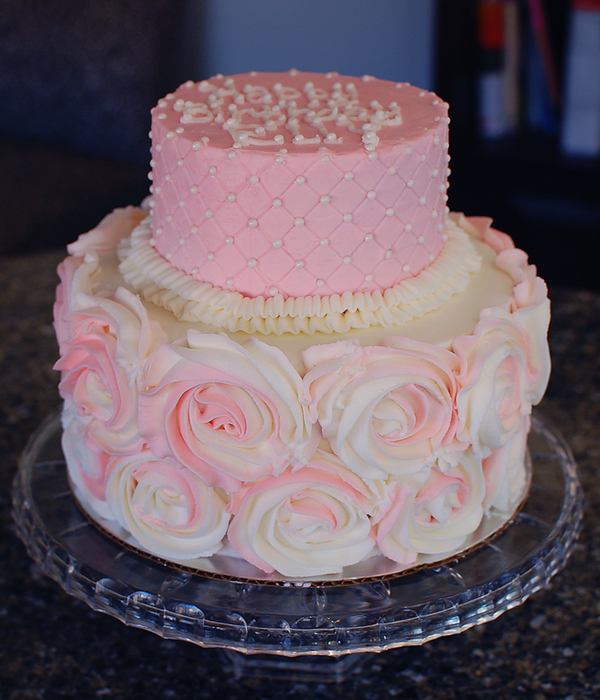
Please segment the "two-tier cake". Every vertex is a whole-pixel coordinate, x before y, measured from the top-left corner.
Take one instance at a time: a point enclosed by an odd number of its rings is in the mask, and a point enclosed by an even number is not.
[[[143,205],[115,211],[69,247],[69,256],[61,265],[55,315],[63,399],[63,447],[74,492],[84,510],[118,538],[160,558],[210,570],[215,554],[245,560],[259,578],[275,575],[291,578],[341,576],[352,566],[379,556],[400,568],[458,551],[490,515],[507,521],[526,492],[525,452],[531,408],[543,395],[551,368],[546,337],[550,311],[545,285],[507,235],[491,229],[489,220],[448,213],[448,106],[432,93],[402,83],[292,71],[284,74],[253,73],[186,83],[152,110],[151,195]]]

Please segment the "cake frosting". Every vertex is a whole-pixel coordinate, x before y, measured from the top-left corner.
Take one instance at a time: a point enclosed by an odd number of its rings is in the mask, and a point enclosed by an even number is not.
[[[439,254],[443,246],[447,180],[448,106],[433,94],[403,83],[292,71],[284,74],[247,74],[186,83],[163,100],[152,111],[153,244],[161,257],[198,281],[250,297],[293,297],[381,291],[418,274]]]
[[[152,114],[152,192],[143,206],[116,210],[72,245],[62,265],[54,312],[60,359],[64,451],[71,483],[81,507],[118,538],[163,559],[209,570],[214,555],[242,559],[257,578],[343,576],[347,568],[378,556],[400,568],[453,553],[493,514],[509,519],[526,490],[525,450],[531,409],[543,396],[551,368],[546,337],[550,310],[545,285],[507,235],[492,229],[490,220],[447,213],[447,106],[432,94],[401,83],[293,72],[282,74],[251,74],[186,84],[160,102]]]

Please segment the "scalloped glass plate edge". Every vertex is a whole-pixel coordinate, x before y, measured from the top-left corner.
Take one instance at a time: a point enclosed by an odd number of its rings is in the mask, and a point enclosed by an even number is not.
[[[96,610],[113,616],[127,625],[149,630],[167,639],[181,639],[201,646],[252,654],[295,656],[318,655],[335,657],[351,653],[378,652],[397,647],[419,645],[442,636],[456,634],[493,619],[524,602],[565,566],[580,530],[583,511],[583,497],[573,458],[561,435],[545,420],[534,414],[529,444],[533,467],[533,481],[529,497],[512,525],[484,546],[454,562],[432,566],[402,577],[334,586],[280,587],[208,578],[161,565],[122,548],[101,533],[79,512],[68,488],[59,450],[49,445],[58,427],[50,418],[34,433],[22,457],[13,485],[13,512],[18,534],[34,561],[69,594],[79,598]],[[92,547],[95,561],[81,554]],[[58,519],[62,528],[58,536],[52,533]]]

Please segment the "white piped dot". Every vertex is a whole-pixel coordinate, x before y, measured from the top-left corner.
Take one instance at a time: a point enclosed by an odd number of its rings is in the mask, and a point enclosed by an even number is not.
[[[234,240],[232,236],[226,236],[224,240],[225,244],[229,245],[233,244]]]
[[[192,143],[192,150],[196,151],[200,149],[201,147],[201,143],[198,141],[196,141]]]
[[[295,181],[297,183],[295,184],[301,185],[305,183],[306,181],[305,177],[301,176],[298,176]]]
[[[183,200],[179,200],[178,204],[179,208],[184,208],[185,206],[185,201]]]
[[[417,241],[419,244],[423,244],[425,241],[425,237],[422,235],[420,235],[417,240]]]
[[[365,242],[372,242],[374,239],[374,237],[372,233],[369,233],[365,235]]]
[[[166,136],[166,137],[168,140],[172,140],[173,139],[175,134],[174,133],[173,131],[167,131]]]
[[[171,223],[172,221],[172,216],[170,214],[165,217],[166,222]]]
[[[346,265],[348,265],[352,263],[352,260],[351,256],[345,256],[342,260],[342,262]]]
[[[273,207],[277,208],[281,206],[282,205],[282,201],[279,199],[277,198],[272,201],[272,203]]]
[[[184,237],[180,237],[179,239],[179,243],[180,245],[184,245],[185,243],[185,239]]]
[[[276,287],[271,287],[269,290],[269,294],[272,296],[274,296],[278,294],[279,292],[278,288]]]
[[[252,228],[256,228],[258,224],[257,220],[253,218],[249,218],[247,223],[248,227]]]
[[[215,256],[213,252],[208,252],[206,256],[207,260],[211,261],[214,260]]]
[[[432,177],[437,177],[439,173],[439,170],[436,168],[435,167],[432,171]]]
[[[403,269],[404,272],[409,272],[410,270],[410,266],[409,264],[405,264],[402,269]]]
[[[303,218],[301,217],[296,217],[294,220],[294,225],[299,227],[304,225],[305,222]]]
[[[283,244],[282,240],[280,239],[274,239],[272,242],[272,246],[275,248],[280,248]]]
[[[376,197],[376,192],[372,190],[367,192],[367,198],[370,200],[374,200]]]
[[[150,246],[152,247],[156,246],[156,240],[154,238],[150,238],[149,243]]]
[[[397,173],[397,169],[395,166],[391,166],[388,171],[390,175],[394,175]]]
[[[300,269],[304,268],[305,264],[304,261],[300,260],[297,260],[295,264],[296,268]]]
[[[236,195],[233,193],[228,193],[226,198],[228,202],[232,203],[236,201]]]
[[[421,155],[421,159],[420,157],[421,162],[426,162],[427,158],[426,154]]]
[[[330,159],[329,155],[325,154],[321,156],[321,162],[328,162]]]
[[[280,155],[279,155],[275,157],[275,162],[278,164],[283,164],[285,161],[284,157]]]
[[[321,204],[328,204],[330,201],[330,197],[327,195],[322,195],[319,200]]]
[[[209,169],[209,174],[215,176],[217,172],[217,168],[215,166],[211,166]]]
[[[170,182],[171,181],[171,177],[170,173],[167,173],[165,176],[165,180],[166,182]]]
[[[392,252],[391,250],[387,250],[384,257],[386,258],[384,259],[391,259],[392,257]]]
[[[423,206],[424,205],[426,204],[426,200],[427,201],[425,196],[421,196],[419,199],[419,205]]]
[[[176,163],[177,167],[182,167],[184,165],[184,161],[182,159],[178,159]]]
[[[165,257],[167,260],[171,260],[172,256],[171,252],[167,252],[165,256]]]
[[[412,231],[412,225],[411,223],[407,223],[405,227],[405,231],[409,232]]]
[[[235,151],[229,151],[227,156],[229,160],[231,160],[235,159],[236,155]]]
[[[378,158],[378,154],[375,152],[370,152],[368,155],[369,160],[374,160]]]
[[[161,152],[162,150],[162,146],[161,144],[157,144],[155,147],[155,149],[157,152]]]
[[[226,281],[226,285],[228,286],[232,286],[234,282],[233,278],[227,278]]]
[[[198,269],[197,267],[193,267],[191,271],[192,275],[197,275],[199,270]]]
[[[352,221],[352,217],[353,218],[351,213],[347,213],[343,215],[343,221],[347,223]]]
[[[438,215],[438,212],[434,210],[431,213],[431,218],[433,219],[437,219]]]
[[[354,174],[351,172],[346,172],[344,175],[344,179],[348,181],[352,180],[354,178]]]
[[[195,195],[198,193],[198,187],[194,185],[193,185],[189,188],[190,194]]]
[[[166,113],[159,113],[158,118],[159,120],[163,120],[167,118],[167,117]]]
[[[249,178],[249,182],[251,185],[255,185],[259,182],[259,178],[255,175],[251,175]]]
[[[414,180],[410,179],[409,179],[406,184],[406,185],[408,188],[412,188],[414,185]]]
[[[158,236],[162,235],[163,231],[163,228],[161,227],[157,227],[155,232],[156,236]]]
[[[430,253],[428,257],[429,262],[433,262],[435,258],[435,255],[432,253]]]
[[[394,211],[393,208],[387,208],[385,212],[386,216],[390,217],[394,215]]]
[[[247,266],[251,268],[253,268],[257,266],[257,260],[253,258],[252,258],[247,261]]]
[[[367,282],[371,282],[373,280],[373,276],[372,274],[369,274],[365,275],[365,281]]]
[[[329,240],[325,238],[320,240],[320,245],[323,247],[325,247],[329,245]]]
[[[324,286],[325,285],[325,281],[322,279],[317,279],[316,282],[316,286],[319,287],[319,288]]]
[[[212,210],[208,209],[204,212],[206,218],[212,218],[213,214]]]

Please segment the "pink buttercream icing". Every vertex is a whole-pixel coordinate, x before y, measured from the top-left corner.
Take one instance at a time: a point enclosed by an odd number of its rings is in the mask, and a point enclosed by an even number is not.
[[[418,274],[438,255],[443,245],[447,179],[447,105],[433,94],[404,83],[293,71],[284,74],[260,73],[215,78],[195,84],[190,81],[158,103],[152,113],[153,243],[161,257],[196,280],[251,297],[281,295],[288,297],[382,291]]]

